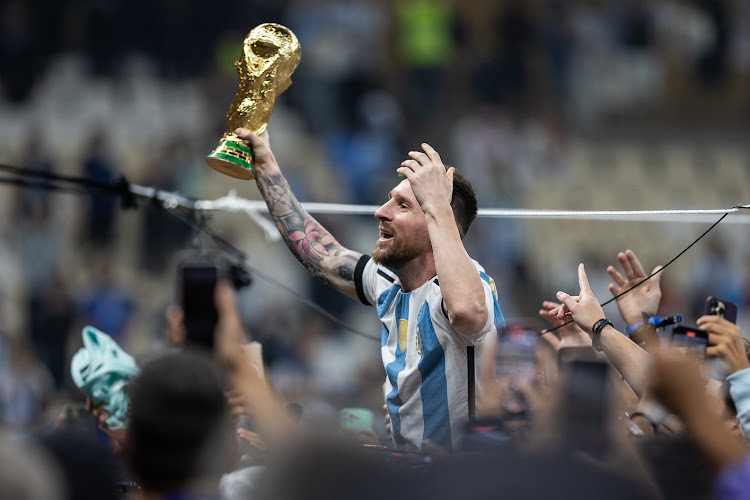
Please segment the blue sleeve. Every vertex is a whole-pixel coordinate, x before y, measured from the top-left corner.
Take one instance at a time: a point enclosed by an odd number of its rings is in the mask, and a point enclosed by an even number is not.
[[[726,380],[729,385],[729,391],[733,401],[737,409],[737,417],[739,421],[742,434],[746,439],[750,438],[750,368],[746,368],[729,375]]]
[[[714,497],[718,500],[750,500],[750,456],[746,456],[741,462],[732,465],[721,470],[718,474],[714,483]]]

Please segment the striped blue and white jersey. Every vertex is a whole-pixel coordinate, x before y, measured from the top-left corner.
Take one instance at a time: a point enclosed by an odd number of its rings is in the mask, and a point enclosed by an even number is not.
[[[397,447],[423,448],[423,443],[428,440],[450,451],[457,449],[468,418],[468,378],[467,347],[479,343],[504,322],[494,282],[477,262],[473,261],[484,286],[488,315],[485,326],[479,334],[470,337],[452,327],[443,307],[443,299],[437,276],[410,292],[402,291],[399,280],[393,272],[377,264],[367,255],[361,258],[356,267],[354,280],[359,299],[366,305],[375,305],[382,324],[381,353],[386,373],[384,388],[386,405],[391,418],[392,436]]]

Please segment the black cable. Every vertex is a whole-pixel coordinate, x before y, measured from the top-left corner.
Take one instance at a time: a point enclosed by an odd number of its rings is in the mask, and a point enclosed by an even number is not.
[[[640,286],[654,276],[660,273],[684,254],[728,216],[730,212],[726,212],[694,241],[663,266],[641,281],[631,287],[599,305],[603,307]],[[542,330],[541,334],[553,332],[575,321],[572,319],[553,328]],[[748,209],[750,206],[736,206],[732,208],[739,208]]]
[[[114,194],[119,194],[121,188],[115,183],[109,183],[98,181],[83,177],[72,176],[54,173],[53,172],[17,167],[5,164],[0,164],[0,171],[6,171],[20,176],[41,178],[50,181],[55,181],[66,182],[91,188],[105,191]]]
[[[297,293],[292,289],[258,271],[247,263],[245,255],[222,237],[210,230],[205,223],[205,219],[199,224],[179,215],[170,209],[168,213],[191,225],[199,232],[204,232],[227,253],[231,255],[256,274],[263,279],[293,294],[310,307],[344,328],[362,337],[377,341],[378,339],[357,330],[342,322],[316,303]],[[128,188],[128,184],[124,177],[115,183],[105,183],[87,178],[57,174],[50,172],[11,166],[4,164],[0,164],[0,171],[7,171],[15,174],[42,178],[51,181],[67,182],[83,186],[90,189],[98,189],[123,198],[123,207],[132,206],[132,193]],[[638,287],[656,275],[660,273],[684,254],[728,216],[730,212],[726,212],[694,241],[658,270],[631,287],[601,304],[601,308],[607,305]],[[24,187],[80,194],[88,194],[88,190],[75,189],[63,187],[48,183],[38,183],[18,178],[10,178],[0,177],[0,182]],[[545,329],[541,333],[553,332],[573,322],[572,318],[568,321],[550,329]],[[736,205],[732,209],[750,209],[750,205]],[[195,213],[204,214],[196,209]]]
[[[56,192],[78,194],[87,194],[90,192],[86,189],[78,189],[70,187],[61,186],[47,182],[43,182],[23,179],[24,178],[8,177],[4,177],[0,176],[0,184],[7,184],[32,189],[38,189]]]
[[[312,309],[330,320],[341,327],[357,335],[367,339],[379,342],[380,338],[374,337],[347,324],[334,316],[320,305],[305,296],[298,293],[292,288],[269,276],[247,262],[245,254],[236,248],[219,235],[214,232],[204,224],[200,224],[189,219],[173,211],[167,211],[169,213],[198,231],[207,234],[224,252],[229,254],[236,259],[254,275],[267,282],[281,289],[286,291],[297,298],[303,303]]]

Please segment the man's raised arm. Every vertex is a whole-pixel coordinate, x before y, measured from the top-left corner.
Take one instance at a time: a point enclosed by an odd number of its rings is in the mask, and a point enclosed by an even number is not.
[[[489,312],[485,300],[485,294],[481,279],[462,243],[460,234],[451,207],[454,167],[446,170],[438,153],[429,144],[423,143],[424,153],[412,151],[408,154],[412,159],[403,161],[397,172],[408,179],[415,196],[425,214],[436,270],[440,284],[445,308],[451,325],[467,335],[477,334],[485,327]]]
[[[259,190],[267,205],[271,216],[276,226],[293,255],[302,263],[311,275],[350,297],[358,299],[354,283],[354,269],[362,254],[345,248],[303,208],[292,192],[270,148],[267,131],[259,137],[244,129],[238,129],[234,132],[253,149],[254,159],[255,177]]]

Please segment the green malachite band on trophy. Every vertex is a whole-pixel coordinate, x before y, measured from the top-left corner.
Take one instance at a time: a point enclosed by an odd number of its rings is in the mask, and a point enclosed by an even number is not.
[[[252,165],[253,154],[251,149],[245,145],[231,140],[225,140],[220,143],[218,147],[206,157],[207,164],[213,168],[225,174],[236,178],[248,180],[254,178],[255,171]]]
[[[252,158],[253,156],[253,150],[243,144],[231,141],[221,141],[223,142],[219,145],[222,146],[238,149],[244,151],[250,155]]]
[[[209,158],[216,158],[230,162],[243,168],[248,170],[254,174],[255,173],[254,169],[251,164],[244,161],[238,158],[222,153],[212,153],[206,157]]]

